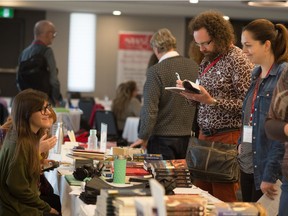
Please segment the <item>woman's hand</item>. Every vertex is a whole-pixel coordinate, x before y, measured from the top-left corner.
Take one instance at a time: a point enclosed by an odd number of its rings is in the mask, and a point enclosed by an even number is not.
[[[53,208],[52,207],[49,213],[57,215],[59,215],[59,212]]]
[[[132,147],[133,148],[138,146],[141,145],[141,147],[145,150],[147,148],[147,144],[148,140],[139,139],[138,138],[135,142],[130,145],[130,147]]]
[[[262,182],[260,186],[260,188],[263,193],[264,194],[272,200],[274,200],[274,198],[278,193],[277,189],[276,188],[276,184],[267,182]]]
[[[56,136],[53,136],[49,138],[46,137],[49,135],[45,134],[41,137],[39,145],[39,153],[47,152],[48,151],[56,145],[57,140]]]
[[[9,116],[6,121],[2,126],[1,124],[1,129],[6,130],[7,130],[11,127],[12,123],[12,119],[11,116]]]
[[[193,100],[199,102],[203,104],[206,104],[211,105],[215,103],[215,101],[213,97],[208,93],[204,87],[199,85],[200,90],[201,92],[200,94],[192,93],[185,91],[181,92],[181,94],[187,98],[189,100]],[[177,81],[177,87],[178,85],[178,79]],[[181,87],[180,85],[179,87]],[[181,84],[182,86],[182,83]]]

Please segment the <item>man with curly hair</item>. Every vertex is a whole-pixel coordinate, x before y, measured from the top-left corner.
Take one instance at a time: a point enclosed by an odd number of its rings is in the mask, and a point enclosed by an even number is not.
[[[190,54],[200,65],[198,73],[198,78],[200,86],[201,94],[183,93],[186,98],[193,103],[197,103],[198,111],[197,121],[200,129],[199,134],[199,139],[227,143],[232,144],[236,144],[240,134],[241,120],[241,111],[243,100],[250,83],[250,77],[253,66],[249,61],[240,48],[235,46],[235,36],[231,23],[223,18],[223,14],[216,11],[206,11],[195,17],[189,24],[189,29],[193,37],[190,49]],[[194,184],[218,198],[226,202],[232,202],[237,201],[236,192],[238,188],[238,183],[207,182],[200,179],[195,179]],[[180,87],[183,83],[178,79],[177,83]]]

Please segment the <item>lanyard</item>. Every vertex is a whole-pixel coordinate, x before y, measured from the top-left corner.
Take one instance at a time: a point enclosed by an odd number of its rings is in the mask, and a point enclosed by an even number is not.
[[[211,63],[207,66],[201,74],[200,76],[202,76],[206,73],[207,73],[209,69],[210,69],[219,61],[222,56],[221,54],[220,56],[219,56]]]
[[[252,120],[253,114],[255,110],[254,108],[255,104],[255,101],[259,91],[260,80],[261,74],[260,74],[259,78],[257,80],[257,82],[256,82],[254,91],[252,101],[251,109],[250,122],[251,124]],[[274,64],[273,63],[267,73],[266,77],[265,78],[269,76],[267,75],[269,75]]]
[[[47,46],[46,45],[46,44],[39,40],[35,40],[34,42],[33,40],[33,44],[38,44]]]

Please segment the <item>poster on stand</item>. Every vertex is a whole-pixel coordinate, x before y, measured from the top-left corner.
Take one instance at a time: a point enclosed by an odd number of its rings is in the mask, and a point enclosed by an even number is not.
[[[148,63],[151,56],[153,52],[152,48],[150,46],[150,40],[154,32],[140,32],[124,31],[120,31],[119,34],[118,58],[117,67],[117,87],[120,83],[132,80],[136,81],[139,90],[139,94],[143,94],[143,88],[146,78],[146,72]]]

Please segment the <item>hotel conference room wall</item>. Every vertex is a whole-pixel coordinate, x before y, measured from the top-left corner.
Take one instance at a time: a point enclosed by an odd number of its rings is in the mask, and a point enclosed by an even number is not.
[[[83,95],[92,96],[102,98],[106,96],[112,99],[115,95],[117,71],[118,31],[148,31],[153,32],[160,28],[166,27],[170,29],[177,39],[178,45],[178,50],[182,56],[186,53],[189,42],[187,42],[191,37],[187,32],[187,23],[190,19],[182,17],[175,17],[171,16],[167,17],[159,16],[123,16],[101,15],[97,15],[97,22],[96,47],[96,66],[95,91],[91,93],[84,93]],[[52,21],[56,26],[58,32],[57,37],[52,45],[59,70],[59,77],[61,84],[61,91],[64,97],[66,97],[68,72],[69,29],[70,13],[68,12],[52,11],[46,11],[46,18]],[[27,18],[30,24],[25,26],[25,42],[23,48],[31,42],[33,35],[33,26],[31,22],[31,18]],[[10,86],[15,84],[11,83]]]
[[[184,55],[185,45],[185,18],[179,17],[157,17],[135,16],[123,16],[97,15],[96,51],[96,88],[94,93],[84,93],[83,95],[91,96],[102,98],[107,95],[111,99],[115,96],[117,72],[118,31],[136,31],[153,32],[161,28],[165,27],[171,30],[177,39],[178,43],[178,50],[182,56]],[[59,77],[61,84],[61,91],[64,96],[67,91],[68,50],[69,28],[69,13],[46,11],[47,19],[51,20],[56,26],[58,32],[57,37],[52,45],[59,70]]]

